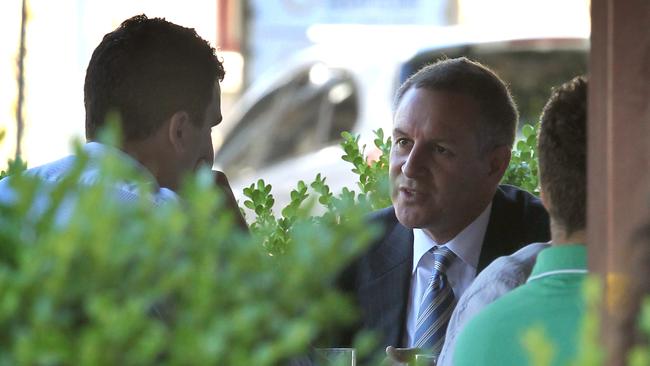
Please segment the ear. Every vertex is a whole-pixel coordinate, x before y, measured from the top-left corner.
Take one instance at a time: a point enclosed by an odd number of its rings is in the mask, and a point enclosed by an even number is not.
[[[494,180],[498,183],[502,178],[509,164],[511,156],[511,151],[509,147],[505,145],[502,145],[495,148],[490,152],[488,154],[489,163],[489,167],[488,176],[495,179]]]
[[[172,146],[176,152],[184,152],[187,148],[189,128],[190,120],[188,113],[184,111],[179,111],[174,113],[170,119],[168,133],[169,140]]]

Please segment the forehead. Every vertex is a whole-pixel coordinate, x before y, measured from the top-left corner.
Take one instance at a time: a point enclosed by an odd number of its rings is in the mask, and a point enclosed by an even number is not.
[[[404,94],[397,107],[394,119],[394,128],[407,132],[412,130],[427,133],[452,133],[465,134],[471,131],[475,131],[479,123],[480,113],[479,104],[474,97],[462,93],[440,90],[430,90],[423,88],[411,88]]]

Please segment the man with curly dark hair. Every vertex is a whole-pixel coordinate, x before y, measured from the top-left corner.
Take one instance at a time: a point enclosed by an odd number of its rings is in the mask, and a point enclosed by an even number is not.
[[[128,164],[135,165],[145,178],[155,186],[151,200],[156,205],[166,201],[176,201],[182,178],[203,166],[212,167],[214,155],[210,130],[222,121],[219,84],[225,74],[222,62],[218,59],[213,48],[192,29],[180,26],[161,18],[149,18],[145,15],[137,15],[126,20],[115,30],[105,35],[93,53],[87,69],[84,89],[86,135],[88,142],[83,149],[90,159],[83,176],[85,182],[96,181],[96,157],[112,154]],[[32,169],[27,172],[50,182],[57,181],[70,172],[76,161],[75,155]],[[224,192],[231,210],[241,225],[245,225],[237,207],[225,175],[220,172],[213,172],[215,182]],[[115,148],[98,142],[100,131],[112,121],[119,126],[122,135]],[[117,187],[117,197],[124,201],[134,201],[140,194],[132,183]],[[0,198],[4,195],[0,186]]]
[[[488,283],[492,286],[516,288],[488,305],[467,323],[459,335],[454,347],[446,343],[444,366],[450,364],[449,352],[453,352],[453,365],[528,365],[529,355],[521,342],[527,331],[535,329],[552,342],[554,349],[551,365],[565,365],[576,356],[579,329],[585,309],[583,294],[583,284],[587,274],[587,250],[585,245],[586,199],[586,126],[587,80],[582,77],[577,77],[554,90],[543,111],[538,143],[540,180],[542,201],[549,212],[551,221],[551,245],[547,247],[536,243],[509,257],[499,258],[481,274],[459,302],[459,307],[471,307],[473,302],[485,302],[487,287],[480,288],[482,284]],[[529,273],[524,284],[520,281],[522,273]]]

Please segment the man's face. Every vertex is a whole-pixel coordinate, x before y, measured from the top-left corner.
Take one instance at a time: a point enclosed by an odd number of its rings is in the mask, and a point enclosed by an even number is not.
[[[482,212],[491,199],[498,181],[490,177],[490,159],[482,154],[479,147],[477,130],[480,116],[479,104],[473,97],[453,92],[433,91],[421,88],[411,88],[404,95],[398,106],[394,119],[393,142],[390,158],[391,197],[398,220],[404,225],[411,228],[423,228],[440,244],[449,241]]]
[[[204,117],[200,124],[190,123],[189,130],[188,143],[186,143],[187,148],[181,158],[181,166],[182,174],[191,171],[195,171],[201,166],[205,165],[212,168],[214,157],[214,151],[212,143],[211,134],[212,128],[221,122],[222,118],[220,104],[220,88],[218,82],[215,82],[213,93],[210,104],[207,106]]]

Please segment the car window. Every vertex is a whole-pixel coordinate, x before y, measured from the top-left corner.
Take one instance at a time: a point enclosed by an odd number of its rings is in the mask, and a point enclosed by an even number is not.
[[[236,175],[239,171],[264,167],[288,158],[304,154],[334,143],[339,140],[342,131],[353,129],[358,117],[358,93],[351,75],[344,70],[328,67],[322,64],[315,64],[298,71],[291,79],[268,93],[248,110],[225,139],[216,157],[217,163],[228,168],[228,172]]]

